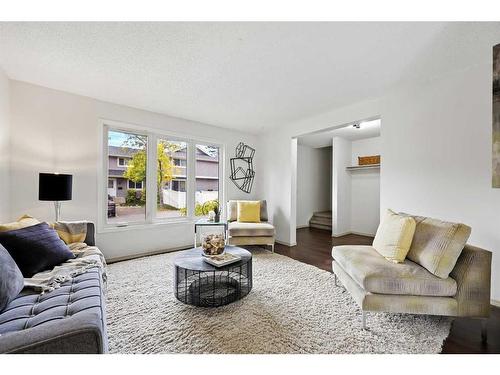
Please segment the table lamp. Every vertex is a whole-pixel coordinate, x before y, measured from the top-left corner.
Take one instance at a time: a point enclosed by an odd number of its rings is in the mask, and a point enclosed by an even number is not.
[[[56,222],[60,220],[60,213],[61,201],[72,200],[72,175],[67,174],[49,173],[39,173],[39,201],[54,201]]]

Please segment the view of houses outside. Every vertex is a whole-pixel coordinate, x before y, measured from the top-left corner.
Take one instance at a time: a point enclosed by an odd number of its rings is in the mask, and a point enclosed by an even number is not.
[[[138,222],[145,220],[147,143],[147,137],[143,135],[114,131],[108,131],[108,210],[107,214],[109,223]],[[156,218],[163,218],[186,216],[187,190],[187,142],[159,139],[157,145],[158,156],[157,165],[157,185],[158,189]],[[196,175],[195,190],[195,212],[197,216],[203,215],[202,208],[206,202],[211,202],[219,199],[219,148],[212,146],[196,145],[195,171]]]

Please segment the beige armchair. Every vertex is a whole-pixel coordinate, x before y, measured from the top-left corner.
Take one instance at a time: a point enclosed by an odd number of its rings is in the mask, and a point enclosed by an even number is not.
[[[227,202],[228,239],[228,245],[256,245],[271,246],[271,249],[274,253],[275,235],[275,228],[269,221],[268,217],[266,200],[261,200],[260,223],[237,222],[237,200],[231,200]]]
[[[335,286],[338,279],[360,307],[362,311],[362,327],[366,328],[366,312],[378,312],[441,315],[446,316],[483,318],[482,339],[486,340],[485,322],[490,313],[491,266],[492,252],[468,245],[465,246],[451,272],[447,278],[440,278],[429,272],[418,263],[406,259],[404,263],[396,264],[388,261],[371,246],[359,246],[347,245],[332,247],[332,269],[335,276]],[[434,229],[428,224],[420,229],[417,223],[417,230],[425,231],[423,238],[438,245],[445,243],[445,238],[437,238],[439,231]]]

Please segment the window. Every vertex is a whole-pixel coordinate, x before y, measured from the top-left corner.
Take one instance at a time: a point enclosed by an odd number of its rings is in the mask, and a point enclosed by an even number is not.
[[[128,164],[128,159],[122,158],[118,158],[118,166],[127,166]]]
[[[186,181],[182,180],[173,180],[172,183],[172,190],[179,192],[186,192]]]
[[[131,189],[142,189],[143,185],[142,181],[136,182],[135,182],[132,180],[128,180],[128,188]]]
[[[103,148],[105,154],[103,159],[104,177],[108,182],[106,192],[100,202],[102,209],[100,217],[103,224],[100,228],[185,220],[193,220],[197,217],[207,215],[217,202],[223,202],[221,181],[223,161],[221,159],[223,152],[222,146],[215,143],[163,134],[159,131],[108,121],[103,125],[105,144]]]
[[[118,157],[118,165],[127,167],[125,169],[115,170],[109,161],[107,166],[108,188],[107,194],[112,197],[115,204],[114,209],[108,205],[106,215],[108,224],[124,224],[145,222],[146,218],[146,194],[145,187],[147,164],[147,147],[148,139],[147,135],[138,133],[110,130],[107,133],[107,159],[110,160],[114,154],[125,153],[131,157],[128,158]]]
[[[186,167],[187,165],[187,160],[185,159],[174,159],[174,165],[177,166],[182,167]]]
[[[209,211],[213,210],[215,202],[220,202],[219,195],[219,172],[220,168],[219,161],[219,150],[218,146],[197,144],[196,147],[196,159],[195,164],[196,172],[195,191],[196,189],[195,200],[195,216],[207,216]]]
[[[187,196],[186,181],[178,179],[181,177],[186,178],[186,168],[181,168],[181,161],[185,162],[188,155],[188,143],[186,142],[173,140],[165,138],[161,138],[157,140],[157,146],[158,166],[157,170],[158,182],[158,193],[156,217],[161,219],[185,217],[187,214]]]

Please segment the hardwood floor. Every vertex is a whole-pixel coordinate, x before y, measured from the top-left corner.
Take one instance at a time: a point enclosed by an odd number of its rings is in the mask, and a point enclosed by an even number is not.
[[[297,230],[297,245],[292,247],[278,244],[275,245],[275,251],[280,254],[285,255],[297,260],[331,272],[331,250],[332,246],[353,244],[362,245],[371,245],[373,238],[359,235],[348,235],[336,238],[330,237],[330,232],[317,229],[304,228]],[[487,322],[488,338],[488,344],[482,344],[481,339],[481,324],[480,320],[467,318],[458,318],[453,321],[452,327],[449,335],[444,344],[442,353],[452,354],[483,353],[500,353],[500,308],[492,306],[491,315]]]

